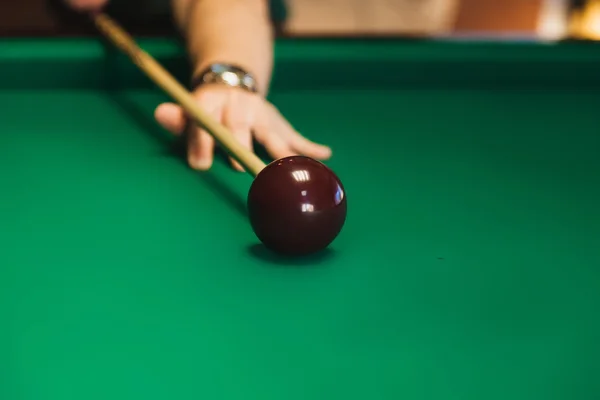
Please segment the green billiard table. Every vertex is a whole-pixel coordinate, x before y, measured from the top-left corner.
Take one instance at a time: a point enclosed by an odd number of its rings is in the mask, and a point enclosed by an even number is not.
[[[221,157],[209,172],[195,172],[186,166],[176,141],[153,121],[154,106],[167,99],[127,58],[102,41],[91,38],[3,38],[0,48],[0,400],[148,399],[299,400],[317,399],[446,400],[597,400],[600,393],[600,82],[600,50],[588,43],[518,43],[383,39],[280,39],[270,99],[304,135],[334,148],[328,164],[345,183],[349,214],[343,231],[327,251],[307,258],[289,259],[266,252],[249,227],[245,201],[252,177],[231,170]],[[187,64],[179,43],[169,38],[142,38],[139,43],[182,80],[187,80]]]

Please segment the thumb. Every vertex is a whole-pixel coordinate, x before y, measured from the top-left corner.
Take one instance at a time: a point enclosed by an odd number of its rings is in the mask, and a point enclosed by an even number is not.
[[[186,127],[186,117],[181,107],[173,103],[163,103],[157,107],[154,114],[157,121],[163,128],[175,135],[181,135],[184,131]]]

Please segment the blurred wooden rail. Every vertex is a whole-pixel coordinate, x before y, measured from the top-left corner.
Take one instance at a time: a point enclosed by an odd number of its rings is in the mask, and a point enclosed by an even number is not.
[[[292,34],[366,33],[395,34],[408,32],[417,33],[440,33],[474,31],[479,32],[518,32],[534,34],[537,28],[540,11],[544,2],[561,0],[371,0],[288,0],[291,13],[289,29]],[[83,29],[72,16],[59,18],[51,9],[49,3],[61,0],[0,0],[0,35],[47,35],[80,33]],[[140,31],[152,33],[159,28],[154,27],[129,27],[134,34]]]

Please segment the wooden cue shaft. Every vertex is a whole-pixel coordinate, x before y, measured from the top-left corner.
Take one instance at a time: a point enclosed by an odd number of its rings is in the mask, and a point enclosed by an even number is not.
[[[241,145],[229,130],[201,109],[189,91],[182,85],[163,67],[152,57],[138,46],[130,35],[126,32],[113,20],[105,14],[99,13],[93,17],[97,28],[116,46],[120,49],[152,80],[173,98],[195,122],[207,131],[226,150],[228,154],[242,165],[246,171],[256,177],[261,170],[265,167],[265,163],[255,154],[250,150]]]

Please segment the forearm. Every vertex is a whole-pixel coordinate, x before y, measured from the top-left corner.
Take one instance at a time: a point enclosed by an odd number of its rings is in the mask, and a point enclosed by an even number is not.
[[[194,73],[199,73],[209,65],[218,62],[223,62],[238,65],[252,73],[256,78],[259,89],[263,94],[267,91],[272,71],[273,57],[273,34],[272,27],[269,17],[268,0],[172,0],[175,20],[186,40],[186,44]]]

